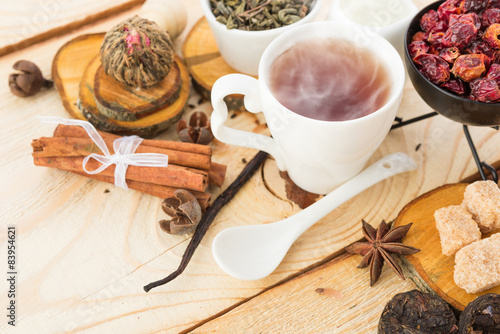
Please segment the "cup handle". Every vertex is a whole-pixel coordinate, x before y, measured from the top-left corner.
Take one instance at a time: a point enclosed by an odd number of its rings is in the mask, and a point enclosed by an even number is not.
[[[247,110],[253,113],[257,113],[262,111],[258,80],[250,76],[239,74],[229,74],[218,79],[214,84],[211,93],[211,100],[214,110],[211,116],[211,123],[212,131],[215,137],[224,143],[261,150],[267,152],[275,158],[277,165],[280,170],[285,170],[284,162],[274,139],[270,137],[231,128],[223,125],[228,117],[228,109],[224,99],[227,95],[236,94],[244,94],[244,105]]]

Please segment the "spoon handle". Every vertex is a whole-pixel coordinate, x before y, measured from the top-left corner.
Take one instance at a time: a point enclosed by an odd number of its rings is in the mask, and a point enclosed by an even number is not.
[[[370,166],[334,190],[326,196],[312,205],[291,217],[281,221],[286,224],[287,228],[293,236],[290,240],[295,240],[306,230],[326,215],[342,204],[366,189],[379,182],[394,175],[416,169],[416,163],[407,155],[403,153],[393,153],[381,159]]]

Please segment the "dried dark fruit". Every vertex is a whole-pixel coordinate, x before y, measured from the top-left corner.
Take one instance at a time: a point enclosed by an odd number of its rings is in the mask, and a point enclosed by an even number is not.
[[[420,54],[413,59],[418,66],[420,71],[427,79],[436,84],[440,84],[449,80],[450,78],[450,73],[449,64],[445,60],[438,56],[430,54]]]
[[[442,86],[441,87],[446,89],[460,96],[462,96],[466,95],[466,92],[464,82],[459,79],[452,79],[440,85]]]
[[[468,54],[466,55],[462,55],[457,58],[451,71],[455,76],[461,79],[466,82],[469,82],[486,74],[488,62],[490,61],[488,57],[482,54]]]
[[[478,54],[483,54],[491,58],[493,58],[495,51],[495,50],[490,48],[484,41],[480,40],[476,40],[471,43],[464,51],[465,53]]]
[[[443,42],[443,40],[445,33],[441,32],[437,32],[439,33],[430,33],[427,39],[427,40],[431,45],[435,47],[435,49],[440,50],[446,47]]]
[[[483,78],[479,78],[470,82],[470,86],[471,90],[470,99],[483,102],[496,102],[500,100],[500,90],[495,80],[487,79]]]
[[[470,23],[474,25],[477,29],[481,29],[481,20],[479,16],[475,13],[469,13],[465,14],[457,15],[454,14],[450,16],[449,26],[451,26],[455,23]]]
[[[165,199],[162,203],[162,208],[165,213],[171,217],[169,220],[162,220],[159,222],[161,229],[168,233],[176,235],[188,233],[194,230],[202,218],[202,210],[196,198],[190,192],[180,189],[175,191],[174,196]]]
[[[449,22],[450,16],[453,14],[462,14],[463,10],[460,7],[461,2],[462,4],[462,0],[448,0],[439,6],[439,7],[437,11],[438,16],[440,20],[447,22]]]
[[[420,26],[424,32],[430,32],[433,26],[434,26],[440,22],[440,20],[438,16],[438,14],[435,10],[431,10],[429,11],[423,15],[420,21]]]
[[[35,64],[29,61],[21,60],[16,62],[12,67],[21,73],[14,73],[10,74],[9,79],[9,86],[12,93],[17,96],[22,97],[27,97],[32,96],[39,92],[42,87],[49,88],[53,86],[53,82],[49,80],[44,79],[39,67]]]
[[[486,8],[489,1],[485,0],[464,0],[461,5],[463,12],[469,12],[471,11],[476,12],[480,12]]]
[[[482,38],[491,48],[496,49],[500,49],[500,41],[498,37],[500,34],[500,24],[496,23],[491,25],[486,29]]]
[[[404,333],[411,334],[424,333],[429,334],[458,333],[457,321],[452,311],[447,303],[437,296],[421,292],[416,290],[406,292],[397,294],[388,302],[383,311],[378,324],[378,333],[385,334],[399,334]]]
[[[485,78],[488,79],[496,81],[497,85],[500,85],[500,64],[492,64]]]
[[[458,48],[456,47],[449,47],[451,48],[442,49],[439,54],[439,56],[448,62],[448,63],[453,64],[456,59],[460,56],[460,52]]]
[[[210,122],[206,114],[202,112],[196,112],[191,115],[188,123],[182,119],[177,123],[177,132],[180,140],[184,142],[188,142],[200,144],[204,145],[210,143],[213,138],[213,135],[211,131]]]
[[[498,8],[489,8],[484,11],[482,15],[482,26],[486,28],[491,25],[496,23],[500,23],[500,9]]]
[[[459,327],[459,333],[463,334],[482,333],[500,333],[500,295],[492,293],[477,297],[473,302],[468,304],[460,316]]]
[[[459,22],[456,22],[448,28],[446,32],[443,37],[442,42],[445,47],[456,47],[462,49],[469,45],[476,37],[478,29],[474,25],[473,23],[467,22],[463,23]]]
[[[416,57],[416,56],[420,54],[424,54],[428,52],[429,48],[429,47],[425,42],[421,41],[414,41],[416,42],[412,42],[408,47],[408,50],[412,59]]]
[[[425,41],[427,38],[426,34],[422,31],[420,31],[416,33],[412,38],[412,42],[417,41]]]
[[[489,0],[487,4],[487,8],[500,8],[500,0]]]

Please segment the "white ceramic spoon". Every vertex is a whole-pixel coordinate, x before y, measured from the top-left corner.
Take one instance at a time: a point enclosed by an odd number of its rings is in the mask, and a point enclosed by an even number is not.
[[[387,156],[370,166],[317,202],[289,218],[270,224],[251,225],[228,228],[219,233],[213,241],[212,250],[216,262],[222,270],[233,277],[245,280],[255,280],[263,278],[272,273],[280,263],[291,246],[300,235],[323,217],[348,200],[375,184],[394,175],[416,169],[416,164],[410,157],[402,153],[395,153]]]

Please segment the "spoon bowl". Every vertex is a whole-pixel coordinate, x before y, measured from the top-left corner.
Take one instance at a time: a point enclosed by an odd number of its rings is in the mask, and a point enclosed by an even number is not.
[[[400,173],[416,169],[416,164],[408,155],[401,153],[394,153],[383,158],[340,186],[322,199],[291,217],[271,224],[250,225],[234,227],[223,230],[215,237],[212,247],[213,256],[216,262],[222,270],[231,276],[244,280],[257,280],[265,277],[272,273],[279,265],[291,246],[302,233],[330,212],[351,198],[375,184],[387,178]]]

